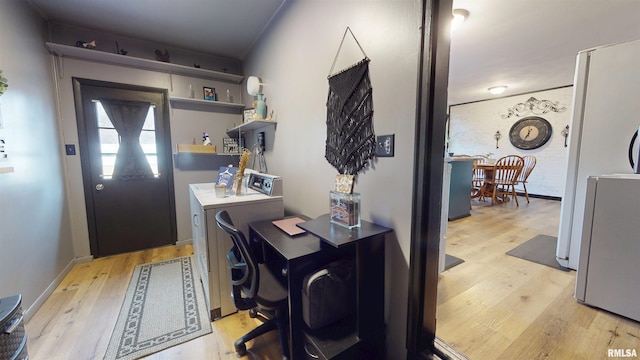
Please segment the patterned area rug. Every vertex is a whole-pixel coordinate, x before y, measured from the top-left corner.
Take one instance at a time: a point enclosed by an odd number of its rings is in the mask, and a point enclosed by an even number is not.
[[[135,268],[104,358],[106,360],[137,359],[212,332],[212,328],[208,316],[202,288],[197,275],[193,255],[169,260],[139,265]]]

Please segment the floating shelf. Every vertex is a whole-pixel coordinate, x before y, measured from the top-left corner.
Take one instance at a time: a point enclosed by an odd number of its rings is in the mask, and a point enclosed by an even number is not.
[[[153,70],[172,74],[196,77],[239,84],[243,81],[244,77],[239,75],[198,68],[175,64],[139,58],[96,50],[92,50],[78,47],[46,42],[45,45],[49,52],[56,56],[74,58],[83,60],[87,60],[148,70]]]
[[[245,107],[245,104],[230,103],[218,101],[196,99],[192,98],[170,97],[171,105],[175,108],[181,108],[193,110],[210,111],[225,112],[232,113],[236,113],[240,114]]]
[[[274,126],[278,123],[276,121],[268,120],[254,120],[247,122],[227,130],[227,134],[231,137],[238,137],[240,133],[268,126]]]
[[[197,153],[182,153],[175,153],[174,156],[175,165],[178,169],[185,170],[218,170],[220,167],[229,165],[231,163],[237,166],[240,159],[240,154],[233,154],[219,153],[215,154]]]

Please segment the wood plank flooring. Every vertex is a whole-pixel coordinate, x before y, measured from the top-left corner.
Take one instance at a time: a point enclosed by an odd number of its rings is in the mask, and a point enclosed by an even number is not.
[[[38,311],[25,326],[28,338],[27,346],[30,359],[62,359],[66,360],[87,359],[103,359],[135,265],[189,255],[193,252],[191,245],[184,246],[172,246],[101,258],[91,262],[76,265]],[[212,323],[213,332],[188,342],[149,356],[145,359],[238,359],[232,342],[258,325],[260,320],[250,318],[247,312],[238,312]],[[248,353],[243,359],[282,359],[277,332],[271,332],[247,344]]]
[[[507,251],[539,234],[557,236],[560,206],[558,201],[534,199],[528,205],[523,198],[519,208],[512,202],[491,207],[489,202],[473,201],[472,216],[449,222],[447,253],[465,259],[464,263],[444,272],[440,277],[438,290],[437,335],[449,345],[474,360],[497,359],[521,360],[542,359],[607,359],[607,349],[634,349],[640,354],[640,324],[613,314],[577,303],[573,297],[575,271],[565,272],[506,255]],[[135,265],[192,254],[192,246],[171,246],[162,248],[97,259],[89,263],[77,264],[26,326],[28,337],[28,351],[31,359],[102,359]],[[232,342],[258,324],[258,320],[249,318],[245,311],[214,321],[211,334],[152,355],[147,359],[237,359]],[[243,359],[281,359],[277,332],[272,332],[248,343],[249,353]]]
[[[608,359],[608,349],[633,349],[640,354],[640,323],[578,303],[573,296],[576,271],[565,272],[504,254],[538,234],[557,236],[561,202],[532,198],[529,205],[523,198],[518,208],[512,200],[503,205],[490,206],[490,201],[472,200],[472,216],[449,222],[447,237],[447,253],[465,260],[464,263],[442,273],[438,284],[437,336],[453,348],[472,359]]]

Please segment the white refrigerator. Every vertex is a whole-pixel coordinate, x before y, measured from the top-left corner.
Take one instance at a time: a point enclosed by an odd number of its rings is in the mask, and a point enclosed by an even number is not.
[[[634,163],[638,161],[638,144],[640,140],[635,140],[640,123],[640,39],[632,42],[605,46],[582,51],[577,55],[576,70],[574,80],[572,117],[570,127],[567,166],[567,176],[562,200],[556,257],[560,265],[573,269],[577,269],[579,257],[584,214],[587,177],[613,173],[632,174],[634,170],[630,163],[629,154],[633,154]]]
[[[634,173],[628,175],[606,175],[587,178],[587,187],[580,259],[577,273],[575,295],[577,300],[586,304],[598,307],[640,322],[640,263],[638,259],[640,252],[640,175]]]

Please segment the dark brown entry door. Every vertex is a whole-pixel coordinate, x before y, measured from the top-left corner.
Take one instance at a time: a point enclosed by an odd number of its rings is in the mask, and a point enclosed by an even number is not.
[[[166,92],[162,90],[135,88],[129,86],[74,78],[74,87],[80,143],[80,149],[92,255],[98,257],[173,244],[176,240],[175,214],[169,128],[166,113]]]

